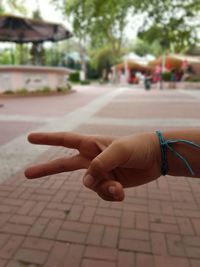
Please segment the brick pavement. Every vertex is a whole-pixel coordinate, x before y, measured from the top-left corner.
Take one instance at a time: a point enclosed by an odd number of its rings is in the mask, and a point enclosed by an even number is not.
[[[172,267],[195,267],[200,266],[200,195],[200,181],[196,179],[169,177],[162,178],[150,184],[126,190],[126,200],[121,203],[108,203],[98,198],[94,193],[83,187],[82,180],[83,171],[55,175],[34,181],[27,181],[23,175],[23,168],[0,184],[0,267],[91,267],[95,266],[116,267]],[[184,126],[185,113],[192,126],[197,126],[199,119],[197,110],[200,99],[195,94],[182,91],[156,91],[146,92],[142,90],[132,89],[121,90],[118,95],[112,95],[108,103],[106,96],[113,88],[108,88],[100,93],[96,93],[92,99],[88,96],[88,107],[93,109],[89,116],[75,124],[76,130],[81,133],[100,134],[108,134],[120,136],[158,129],[174,129],[161,117],[160,110],[166,115],[166,120],[172,118],[170,102],[176,102],[178,107],[174,109],[173,119],[177,122],[176,127],[188,127],[187,119]],[[60,148],[51,148],[46,151],[30,161],[38,162],[66,155],[72,151]],[[153,122],[147,123],[149,116],[149,107],[153,107]],[[91,100],[101,98],[105,94],[104,103],[95,102],[91,105]],[[88,88],[85,93],[85,100],[93,89]],[[70,98],[71,102],[79,95]],[[144,106],[142,110],[139,103]],[[44,114],[52,116],[57,114]],[[74,110],[78,107],[74,104]],[[119,118],[117,124],[115,118]],[[124,123],[120,125],[122,118]],[[140,124],[137,118],[141,119]]]

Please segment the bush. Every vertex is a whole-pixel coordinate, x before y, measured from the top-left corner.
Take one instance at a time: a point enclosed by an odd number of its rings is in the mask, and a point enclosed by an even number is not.
[[[5,90],[7,91],[3,92],[3,94],[10,95],[14,94],[14,91],[10,90]]]
[[[104,85],[108,83],[104,80],[106,79],[99,79],[99,84]]]
[[[20,88],[22,89],[18,89],[16,92],[17,94],[24,95],[28,93],[28,90],[25,88]]]
[[[64,93],[71,90],[72,88],[71,84],[69,83],[65,84],[67,85],[61,87],[57,87],[57,92],[63,93],[62,92]]]
[[[188,82],[200,82],[200,76],[196,75],[197,76],[192,75],[194,76],[190,76],[185,80]]]
[[[73,72],[75,73],[71,73],[69,76],[69,81],[74,82],[79,82],[80,80],[80,73],[78,72]]]
[[[166,72],[162,74],[163,81],[167,82],[171,81],[171,73],[170,72]]]
[[[88,80],[83,80],[85,81],[81,81],[80,84],[83,85],[89,85],[90,83],[90,81]]]
[[[52,91],[51,88],[50,88],[47,86],[46,86],[42,88],[41,92],[46,93],[50,93]]]

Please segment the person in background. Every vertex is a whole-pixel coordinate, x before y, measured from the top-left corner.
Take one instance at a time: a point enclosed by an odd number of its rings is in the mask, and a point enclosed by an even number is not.
[[[150,72],[148,72],[150,71],[146,72],[144,80],[144,86],[146,90],[150,90],[151,88],[152,77]]]
[[[171,71],[171,80],[170,78],[171,82],[171,87],[172,89],[176,89],[177,75],[176,71],[177,70],[173,69]]]

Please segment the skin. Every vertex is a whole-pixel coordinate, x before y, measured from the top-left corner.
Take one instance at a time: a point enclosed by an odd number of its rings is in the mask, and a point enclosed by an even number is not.
[[[29,143],[41,145],[60,146],[77,150],[77,155],[70,157],[60,158],[47,163],[29,167],[25,172],[25,176],[29,179],[34,179],[49,175],[65,172],[69,172],[85,168],[86,172],[83,178],[83,182],[85,186],[94,191],[103,199],[107,201],[122,201],[124,198],[124,188],[141,185],[157,179],[161,175],[160,166],[160,151],[158,139],[155,134],[146,134],[126,137],[118,139],[104,136],[89,136],[72,133],[60,132],[62,133],[35,133],[28,135]]]
[[[85,168],[86,172],[83,178],[83,184],[88,188],[94,191],[103,199],[107,201],[121,201],[125,198],[124,188],[133,187],[148,183],[160,177],[161,175],[161,152],[159,139],[155,133],[149,133],[119,138],[115,138],[103,136],[88,136],[74,133],[60,132],[55,133],[35,133],[28,135],[29,143],[41,145],[60,146],[78,151],[75,156],[60,158],[50,162],[30,167],[25,172],[25,176],[29,179],[34,179],[49,175],[65,172],[69,172]],[[200,166],[199,162],[200,150],[189,145],[181,143],[175,143],[173,146],[174,149],[187,159],[195,173],[194,178],[200,178]],[[181,176],[192,177],[185,164],[175,155],[168,149],[167,154],[168,164],[169,168],[168,175],[175,176]],[[165,140],[174,139],[182,139],[191,141],[200,145],[200,129],[195,130],[173,131],[162,133]]]

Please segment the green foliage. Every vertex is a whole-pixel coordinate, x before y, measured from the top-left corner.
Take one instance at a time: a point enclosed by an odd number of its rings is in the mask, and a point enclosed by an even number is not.
[[[72,85],[69,83],[68,82],[65,86],[59,87],[57,88],[57,92],[64,93],[70,91],[72,89]]]
[[[127,25],[127,15],[140,14],[145,17],[144,24],[140,29],[139,36],[144,42],[136,47],[136,51],[139,55],[143,55],[148,52],[157,55],[161,54],[162,50],[169,50],[173,52],[184,52],[190,47],[197,43],[197,36],[200,26],[200,0],[145,0],[108,0],[104,1],[100,0],[52,0],[53,3],[63,10],[64,15],[69,17],[72,23],[74,32],[80,41],[81,53],[87,53],[87,49],[90,44],[92,48],[98,50],[103,47],[110,46],[113,58],[119,58],[124,43],[124,31]]]
[[[2,4],[0,6],[0,15],[4,14],[5,12],[5,10]]]
[[[189,76],[186,80],[188,82],[200,82],[200,76],[198,75],[193,75]]]
[[[197,42],[197,34],[200,27],[199,13],[200,11],[200,1],[194,0],[154,0],[144,0],[139,2],[138,3],[138,7],[141,11],[145,11],[147,15],[145,22],[143,26],[140,30],[140,37],[142,38],[150,43],[155,39],[159,40],[165,49],[169,49],[175,52],[183,52],[193,45]]]
[[[62,2],[64,5],[60,8],[65,8],[66,15],[70,17],[72,22],[75,35],[81,40],[82,40],[84,45],[86,44],[88,38],[89,38],[94,48],[98,48],[105,45],[109,43],[112,48],[112,53],[115,55],[119,55],[121,51],[122,42],[127,21],[127,15],[132,6],[132,0],[110,0],[106,1],[98,0],[66,0]],[[54,4],[58,3],[58,0],[56,1],[51,1],[55,3]]]
[[[3,92],[3,94],[8,95],[13,95],[14,93],[15,92],[11,90],[7,90]]]
[[[0,52],[0,64],[3,65],[8,65],[12,64],[12,55],[10,49],[6,49]]]
[[[83,80],[85,81],[81,81],[80,84],[83,85],[89,85],[90,83],[90,81],[88,80]]]
[[[92,51],[91,53],[92,61],[92,66],[96,68],[99,74],[101,75],[103,70],[105,69],[109,71],[111,66],[112,66],[116,59],[113,57],[112,50],[111,48],[107,46],[108,47],[102,47],[101,49]]]
[[[52,92],[51,88],[50,88],[47,86],[43,87],[41,90],[41,92],[46,93],[48,94],[48,93]]]
[[[11,48],[5,48],[5,49],[0,51],[0,63],[1,65],[5,65],[18,64],[16,65],[24,64],[28,64],[30,61],[30,54],[28,45],[24,44],[21,48],[21,45],[16,45],[12,44],[13,47]]]
[[[89,63],[88,62],[87,69],[87,78],[90,80],[97,80],[101,77],[101,73],[99,73],[99,72],[95,66],[93,64]]]
[[[40,10],[36,9],[38,10],[33,11],[32,18],[33,16],[33,19],[37,20],[41,20],[42,21],[43,20],[41,14]]]
[[[24,3],[25,5],[25,0],[12,0],[6,1],[8,0],[2,0],[0,3],[0,14],[3,14],[7,12],[7,10],[11,9],[12,12],[15,12],[16,11],[25,16],[26,14],[27,16],[27,8],[26,10]]]
[[[16,93],[20,95],[24,95],[28,94],[28,90],[25,88],[21,88],[17,89]]]
[[[91,37],[92,43],[94,47],[99,47],[104,46],[109,44],[112,49],[113,56],[118,56],[121,52],[122,45],[124,37],[124,31],[126,27],[127,23],[127,16],[131,8],[132,8],[130,0],[119,0],[107,1],[93,0],[95,9],[92,14],[92,22],[90,26]]]
[[[28,45],[26,44],[16,44],[15,47],[14,55],[15,59],[15,64],[20,65],[26,64],[30,62],[30,50]]]
[[[170,72],[166,72],[162,74],[163,81],[169,82],[170,80],[171,82],[171,73]]]
[[[80,80],[80,73],[78,72],[74,72],[70,74],[69,77],[69,81],[72,82],[79,82]]]
[[[61,59],[62,61],[61,54],[59,51],[59,47],[58,44],[53,43],[51,46],[51,47],[43,49],[45,48],[43,47],[42,59],[42,63],[43,65],[52,66],[56,66],[56,67],[60,65],[61,65]]]
[[[160,55],[162,53],[162,49],[161,45],[160,45],[158,40],[154,39],[150,44],[148,41],[144,40],[138,39],[131,50],[133,50],[136,54],[140,56],[144,56],[148,54],[152,54],[156,56]]]

